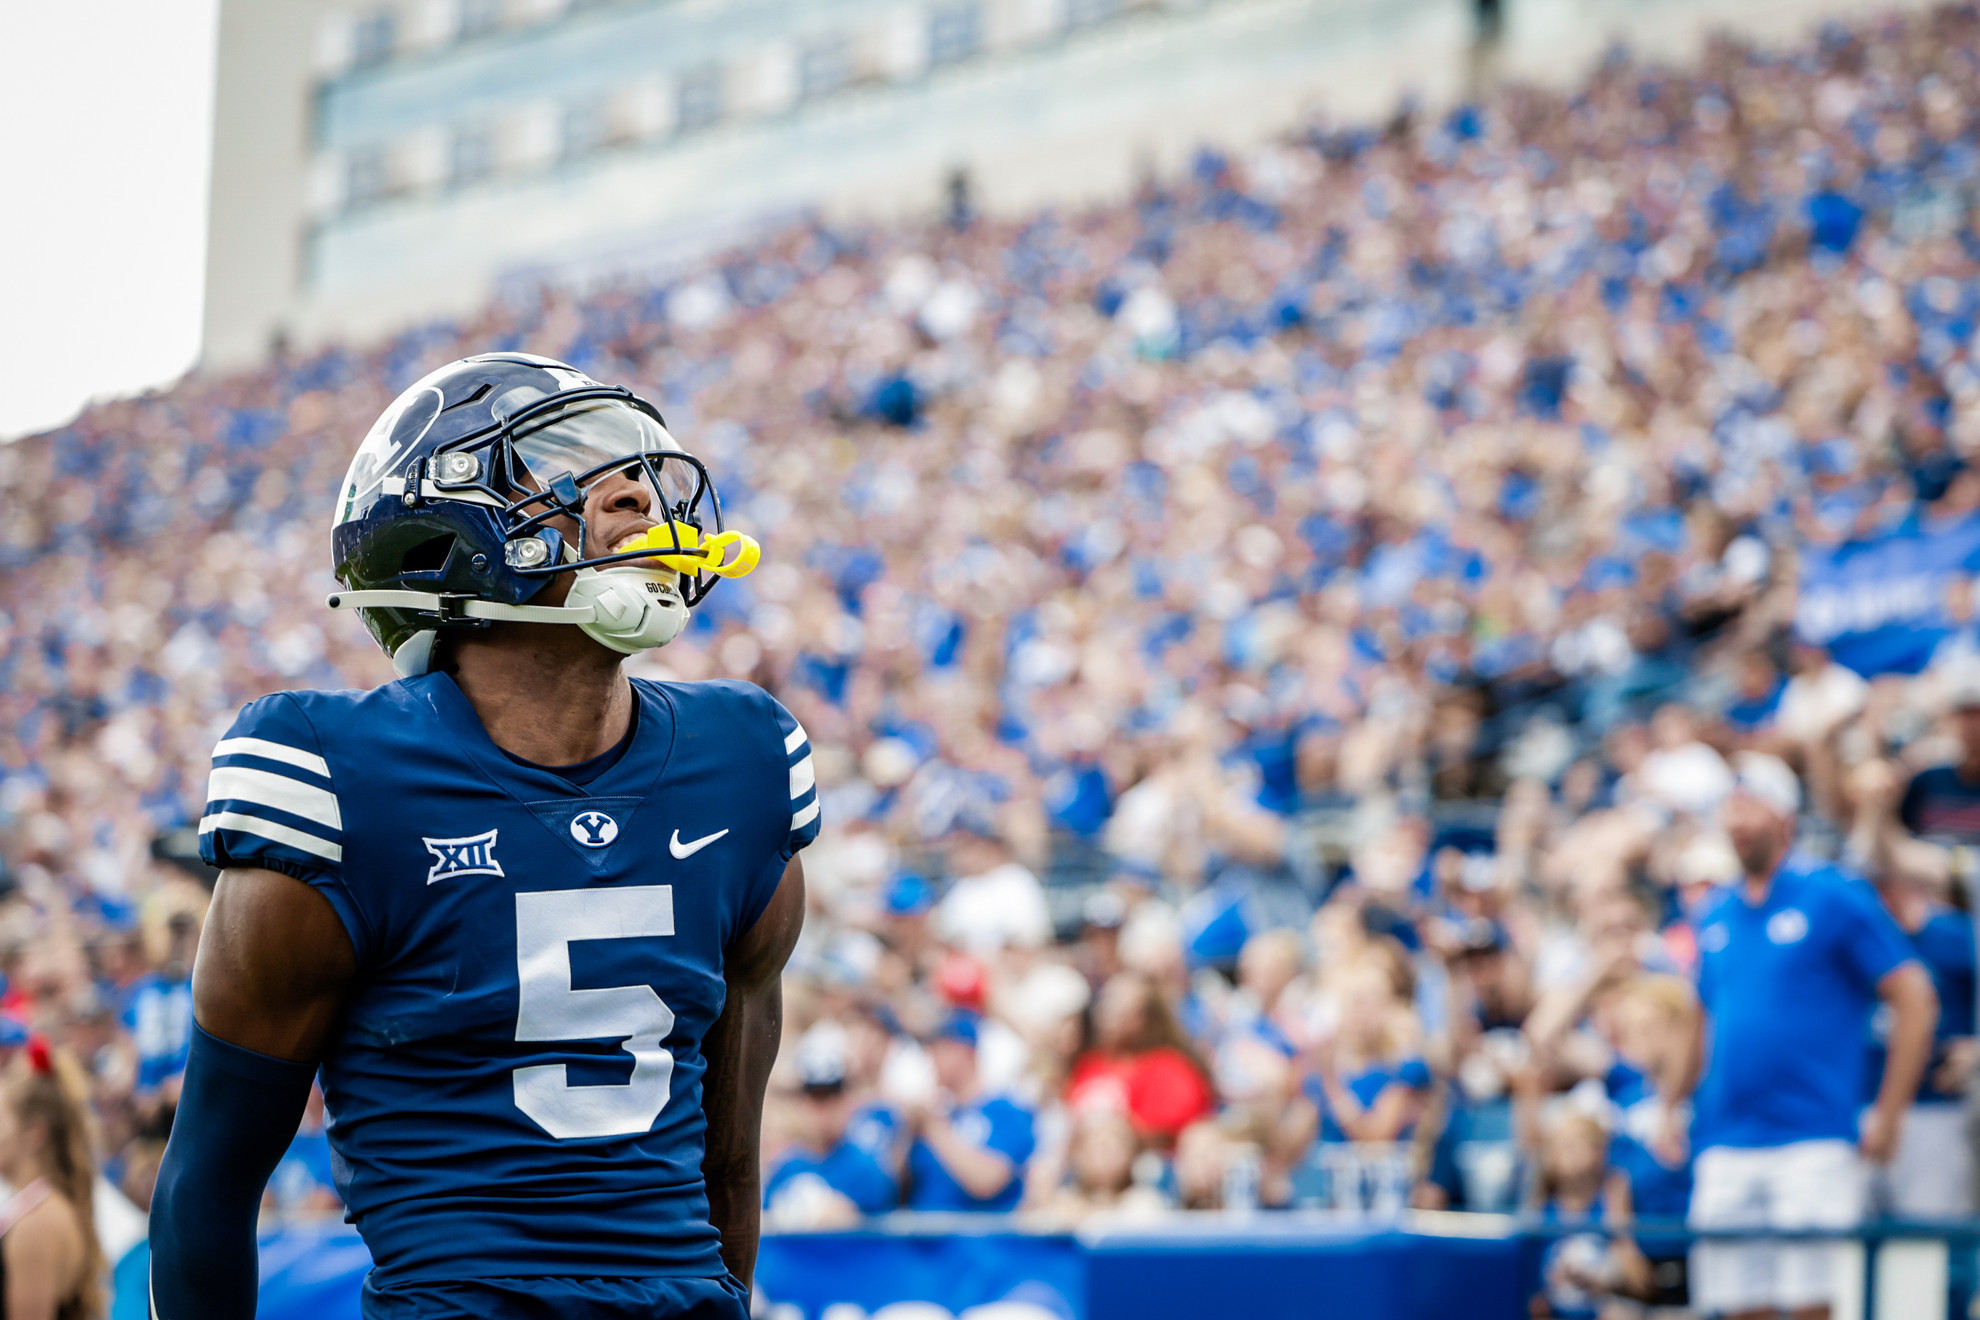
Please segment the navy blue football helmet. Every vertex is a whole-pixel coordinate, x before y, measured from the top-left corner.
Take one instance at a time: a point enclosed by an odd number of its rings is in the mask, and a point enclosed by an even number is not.
[[[354,457],[338,497],[333,524],[334,572],[348,590],[330,596],[332,609],[355,608],[403,677],[424,673],[442,631],[481,628],[500,619],[578,624],[606,645],[625,653],[670,641],[720,576],[740,576],[756,563],[755,542],[723,530],[721,504],[703,464],[676,445],[657,409],[625,388],[604,385],[564,363],[519,352],[479,354],[437,369],[403,392],[374,424]],[[655,526],[644,541],[585,559],[584,510],[588,488],[615,473],[646,485]],[[564,606],[529,604],[560,572],[577,575]],[[575,522],[577,535],[567,540],[550,522],[563,517]],[[740,543],[743,553],[725,560],[723,551]]]

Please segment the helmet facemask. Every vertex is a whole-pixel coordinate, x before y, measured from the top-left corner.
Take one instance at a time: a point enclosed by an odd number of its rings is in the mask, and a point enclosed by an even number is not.
[[[361,519],[378,528],[373,511],[383,504],[403,513],[385,526],[408,526],[405,535],[465,528],[461,553],[448,555],[444,586],[435,571],[400,565],[389,534],[373,530],[338,553],[356,565],[369,545],[384,551],[367,569],[338,572],[351,589],[330,597],[331,608],[358,608],[404,677],[426,670],[437,629],[484,626],[498,620],[574,623],[606,647],[627,654],[672,641],[719,578],[746,575],[761,555],[753,539],[724,529],[721,506],[705,466],[674,442],[657,410],[628,391],[591,382],[558,364],[544,364],[575,388],[541,390],[533,384],[489,382],[449,406],[442,388],[413,388],[378,421],[354,460],[336,523],[340,529]],[[648,527],[609,546],[593,545],[586,507],[600,483],[622,476],[642,486]],[[535,589],[559,573],[573,574],[565,605],[531,604]],[[474,404],[483,421],[433,445],[420,440]],[[501,539],[477,534],[464,506]],[[485,595],[490,575],[511,585]],[[415,527],[430,510],[435,528]]]
[[[439,451],[432,460],[434,494],[444,498],[480,497],[499,506],[507,535],[506,560],[521,576],[542,577],[651,559],[664,551],[664,562],[677,573],[676,589],[687,607],[697,605],[723,573],[722,555],[709,555],[707,542],[719,539],[727,546],[743,538],[724,534],[721,505],[703,463],[677,446],[656,412],[619,391],[569,391],[522,405],[495,436],[469,439]],[[593,487],[616,473],[644,486],[655,527],[639,546],[591,554],[585,507]],[[569,519],[576,532],[550,527],[559,518]]]

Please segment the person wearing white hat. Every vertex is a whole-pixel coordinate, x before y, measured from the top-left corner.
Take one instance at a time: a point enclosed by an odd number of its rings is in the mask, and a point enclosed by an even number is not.
[[[1801,790],[1792,769],[1773,756],[1745,752],[1735,758],[1736,785],[1720,811],[1741,874],[1699,916],[1701,1026],[1693,1062],[1695,1179],[1689,1219],[1694,1230],[1847,1230],[1861,1221],[1866,1199],[1864,1160],[1886,1164],[1897,1146],[1900,1126],[1929,1056],[1938,1006],[1930,978],[1867,882],[1791,851]],[[1708,1238],[1694,1245],[1690,1275],[1694,1308],[1738,1320],[1789,1311],[1800,1320],[1828,1317],[1836,1284],[1833,1243]],[[1892,1010],[1887,1064],[1874,1106],[1858,1122],[1866,1065],[1860,1049],[1880,1000]]]

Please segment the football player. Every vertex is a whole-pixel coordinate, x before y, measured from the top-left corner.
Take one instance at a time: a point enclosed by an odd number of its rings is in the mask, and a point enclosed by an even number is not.
[[[249,703],[215,749],[201,836],[203,856],[222,871],[195,964],[193,1044],[152,1210],[152,1298],[158,1320],[229,1320],[254,1314],[259,1198],[320,1075],[338,1188],[376,1263],[362,1296],[366,1317],[743,1318],[759,1234],[759,1115],[781,1025],[780,974],[803,919],[802,849],[817,833],[819,812],[806,733],[779,703],[750,684],[629,681],[622,659],[672,640],[713,585],[754,567],[756,543],[724,527],[704,466],[677,446],[652,405],[553,360],[498,352],[444,366],[400,395],[362,443],[338,497],[333,533],[338,608],[355,608],[402,677],[371,692],[284,692]]]

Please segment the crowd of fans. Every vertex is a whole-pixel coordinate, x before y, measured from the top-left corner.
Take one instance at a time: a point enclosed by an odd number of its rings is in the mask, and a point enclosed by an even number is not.
[[[1087,211],[872,228],[800,226],[665,285],[535,297],[362,352],[338,348],[91,409],[65,429],[0,449],[0,971],[0,1053],[37,1031],[86,1065],[107,1177],[143,1206],[189,1024],[187,973],[205,892],[185,857],[213,742],[243,701],[274,688],[386,682],[390,669],[355,622],[326,613],[330,497],[357,440],[396,392],[440,361],[494,347],[540,352],[643,392],[715,474],[730,524],[762,539],[765,567],[714,592],[683,639],[632,664],[646,676],[751,678],[777,694],[810,730],[827,832],[807,855],[811,918],[787,980],[788,1032],[765,1129],[772,1223],[813,1225],[896,1208],[1017,1210],[1057,1224],[1183,1208],[1519,1209],[1571,1216],[1623,1195],[1642,1219],[1680,1218],[1688,1195],[1681,1055],[1695,1023],[1696,906],[1740,869],[1716,815],[1752,756],[1791,766],[1804,789],[1799,844],[1869,875],[1905,928],[1944,944],[1940,1046],[1923,1103],[1951,1102],[1972,1070],[1971,935],[1957,936],[1980,785],[1971,586],[1951,584],[1937,659],[1921,676],[1859,676],[1793,635],[1798,553],[1876,531],[1980,510],[1980,246],[1963,199],[1980,178],[1980,15],[1961,7],[1821,35],[1781,54],[1719,44],[1689,73],[1612,57],[1572,96],[1511,88],[1441,117],[1403,113],[1383,128],[1308,128]],[[1563,1254],[1555,1311],[1593,1313],[1606,1289],[1650,1295],[1669,1242]],[[270,1193],[286,1209],[334,1208],[318,1119]]]

